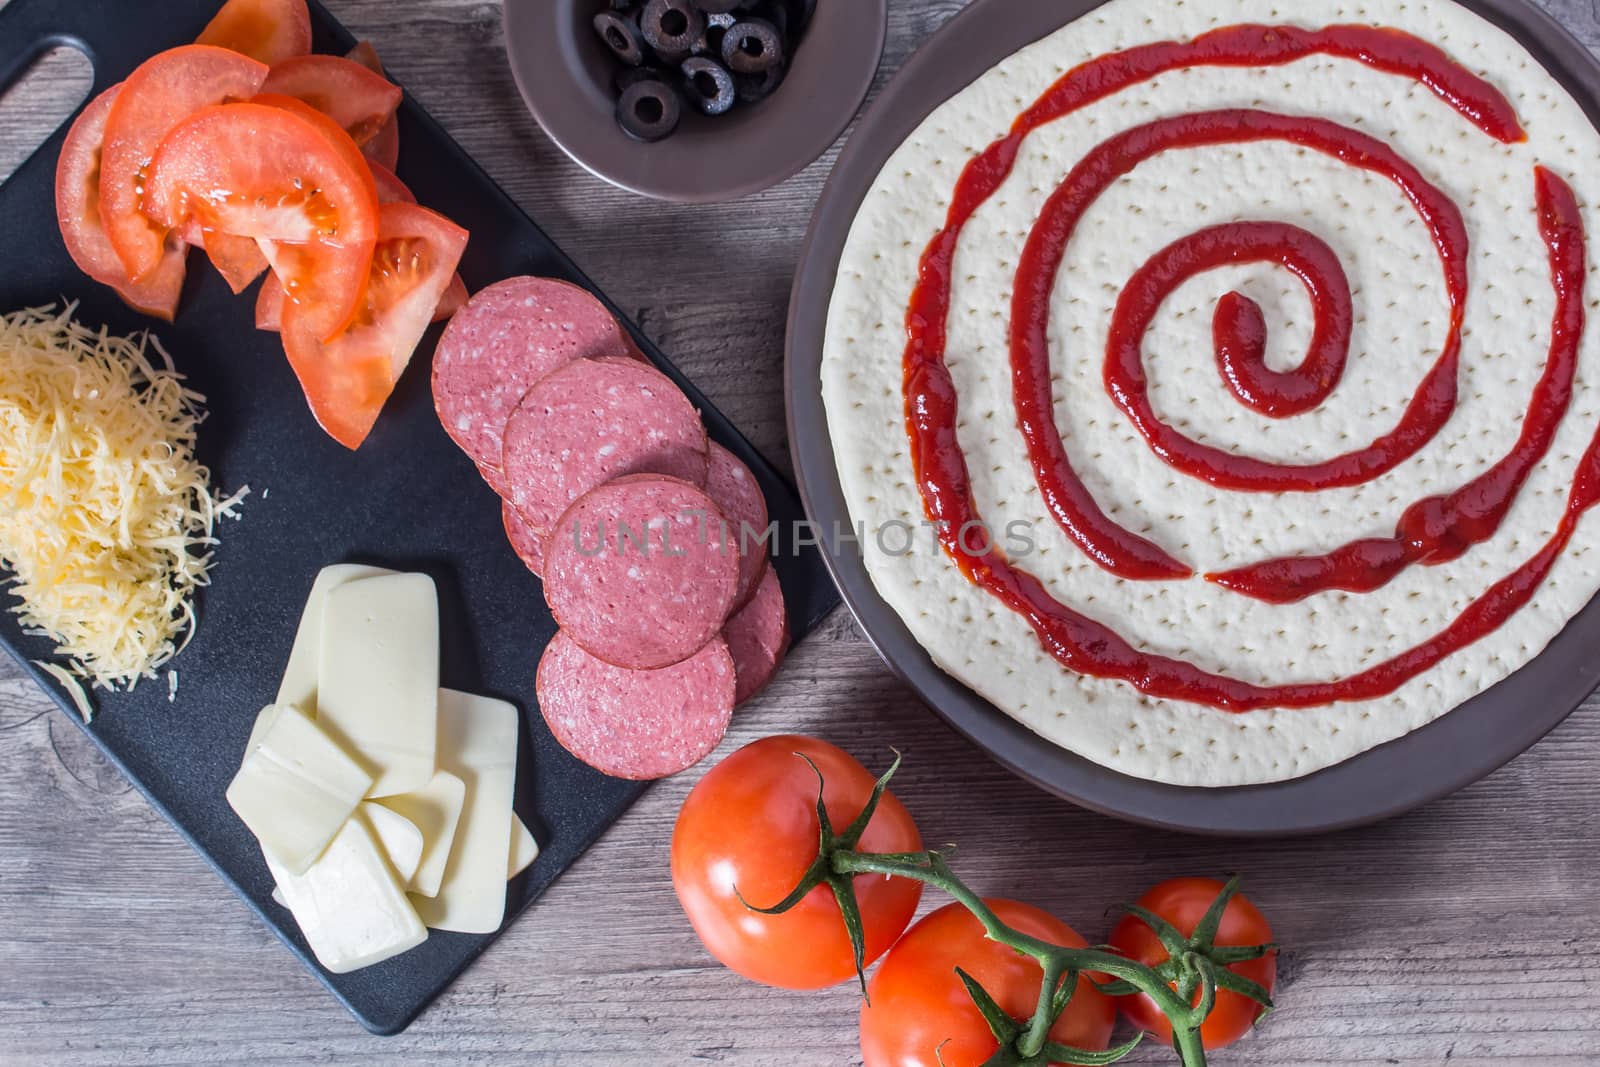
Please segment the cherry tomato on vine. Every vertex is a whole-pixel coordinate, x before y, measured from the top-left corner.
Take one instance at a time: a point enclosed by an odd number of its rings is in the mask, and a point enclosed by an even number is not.
[[[1161,883],[1145,894],[1136,904],[1162,918],[1186,937],[1192,935],[1201,919],[1225,887],[1222,882],[1206,878],[1180,878]],[[1201,1026],[1201,1038],[1206,1049],[1218,1049],[1234,1043],[1251,1030],[1264,1008],[1240,993],[1218,990],[1214,1009]],[[1215,941],[1216,946],[1247,946],[1264,944],[1273,941],[1272,929],[1263,914],[1241,894],[1230,901],[1223,913]],[[1132,914],[1119,920],[1108,941],[1116,952],[1147,965],[1156,966],[1166,961],[1169,955],[1151,927]],[[1166,1043],[1171,1041],[1171,1024],[1146,995],[1130,995],[1117,1000],[1130,1022]],[[1276,982],[1276,951],[1259,959],[1230,964],[1228,969],[1262,987],[1270,995]]]
[[[954,902],[928,915],[911,928],[889,953],[871,981],[868,999],[860,1010],[861,1048],[865,1067],[980,1067],[998,1050],[999,1044],[957,974],[957,966],[974,978],[1013,1019],[1024,1021],[1036,1011],[1043,975],[1040,965],[1009,947],[988,939],[981,923],[962,905]],[[1081,976],[1070,1003],[1050,1032],[1051,1039],[1063,1045],[1099,1051],[1107,1049],[1115,1022],[1115,1004]],[[1072,928],[1041,909],[1011,900],[993,899],[984,901],[1004,923],[1028,935],[1066,947],[1081,948],[1087,944]]]
[[[826,741],[796,736],[777,736],[758,741],[729,756],[698,783],[685,802],[674,831],[670,854],[674,888],[694,930],[715,958],[746,978],[779,988],[814,989],[840,983],[856,974],[849,935],[831,888],[818,885],[797,906],[781,915],[761,915],[745,905],[774,906],[796,888],[819,853],[818,770],[822,776],[824,805],[835,831],[844,831],[861,812],[872,794],[876,779],[854,758]],[[865,962],[870,964],[888,950],[909,924],[921,896],[922,884],[907,879],[860,876],[853,883],[865,931]],[[921,850],[921,839],[911,815],[892,793],[885,794],[857,846],[858,851],[895,853]],[[815,772],[799,754],[815,763]]]

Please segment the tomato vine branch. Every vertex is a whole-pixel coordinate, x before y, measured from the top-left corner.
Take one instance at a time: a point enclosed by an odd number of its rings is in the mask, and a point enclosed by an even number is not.
[[[1238,993],[1271,1009],[1271,999],[1262,987],[1227,969],[1230,964],[1265,957],[1275,946],[1218,946],[1214,943],[1225,908],[1238,891],[1239,878],[1229,881],[1189,936],[1148,910],[1131,906],[1124,910],[1148,924],[1168,953],[1168,960],[1154,968],[1101,948],[1069,948],[1044,941],[1005,924],[981,897],[954,874],[946,859],[947,849],[885,855],[855,850],[901,762],[898,752],[892,765],[876,784],[866,806],[843,833],[835,833],[823,801],[821,771],[807,758],[818,777],[819,853],[793,891],[781,902],[765,909],[743,902],[754,911],[770,915],[788,911],[821,885],[830,887],[851,937],[858,977],[866,996],[863,923],[852,885],[857,875],[904,877],[939,889],[960,903],[980,922],[989,938],[1039,962],[1043,975],[1037,1007],[1027,1020],[1011,1019],[974,978],[958,969],[957,974],[1001,1047],[982,1067],[1045,1067],[1049,1064],[1112,1064],[1131,1052],[1143,1035],[1107,1052],[1069,1048],[1051,1040],[1049,1032],[1067,1008],[1081,975],[1088,975],[1102,992],[1112,996],[1143,994],[1151,1000],[1172,1024],[1174,1048],[1185,1067],[1205,1067],[1207,1059],[1199,1028],[1214,1007],[1219,988]]]

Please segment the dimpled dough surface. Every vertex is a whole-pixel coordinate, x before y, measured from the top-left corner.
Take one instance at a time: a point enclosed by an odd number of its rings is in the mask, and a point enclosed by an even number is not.
[[[1076,675],[1045,653],[1024,620],[969,583],[921,529],[907,554],[897,526],[879,544],[870,531],[925,520],[907,449],[901,383],[905,311],[923,248],[940,226],[962,166],[1071,66],[1109,52],[1243,22],[1392,25],[1435,43],[1512,99],[1529,139],[1510,147],[1491,140],[1419,84],[1345,59],[1318,57],[1267,69],[1190,68],[1137,85],[1034,132],[1010,177],[964,229],[955,262],[947,357],[960,398],[959,432],[979,512],[996,532],[1019,520],[1031,524],[1036,551],[1017,560],[1066,604],[1112,627],[1138,646],[1254,683],[1342,679],[1440,632],[1466,605],[1530,557],[1555,530],[1577,462],[1600,423],[1600,329],[1586,331],[1572,405],[1551,448],[1496,535],[1448,565],[1410,568],[1375,594],[1322,593],[1287,607],[1256,603],[1203,581],[1123,582],[1088,560],[1046,514],[1015,419],[1006,349],[1012,279],[1021,246],[1044,200],[1077,159],[1112,134],[1162,117],[1226,106],[1326,117],[1386,141],[1450,196],[1466,218],[1472,245],[1459,407],[1432,444],[1390,472],[1358,487],[1306,495],[1221,492],[1160,462],[1109,397],[1100,377],[1111,309],[1127,278],[1163,245],[1208,225],[1247,219],[1281,219],[1309,229],[1335,249],[1349,277],[1357,320],[1344,379],[1321,408],[1280,421],[1253,414],[1226,392],[1216,372],[1209,329],[1215,300],[1235,287],[1260,302],[1269,327],[1268,366],[1294,366],[1310,338],[1310,302],[1289,272],[1269,265],[1230,267],[1192,278],[1165,302],[1144,343],[1155,410],[1191,437],[1236,452],[1298,463],[1359,447],[1394,425],[1444,341],[1448,316],[1440,263],[1421,221],[1395,185],[1317,153],[1274,142],[1167,152],[1141,165],[1097,200],[1071,240],[1053,297],[1051,332],[1057,421],[1073,464],[1113,520],[1154,540],[1202,573],[1281,555],[1321,552],[1361,536],[1389,536],[1407,503],[1461,485],[1511,450],[1548,351],[1554,294],[1534,211],[1534,165],[1551,166],[1575,188],[1587,222],[1591,271],[1600,230],[1600,139],[1572,97],[1505,32],[1449,1],[1353,3],[1336,0],[1114,0],[998,65],[935,111],[886,164],[854,221],[830,306],[821,382],[839,471],[853,519],[867,526],[866,565],[878,590],[941,667],[1048,740],[1127,774],[1182,785],[1221,786],[1289,779],[1329,766],[1424,725],[1528,663],[1600,587],[1600,520],[1591,513],[1533,600],[1502,627],[1380,700],[1232,715],[1203,705],[1146,698],[1128,684]]]

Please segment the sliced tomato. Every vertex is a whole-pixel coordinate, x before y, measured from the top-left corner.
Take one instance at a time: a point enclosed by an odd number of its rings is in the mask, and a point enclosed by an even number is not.
[[[255,324],[257,329],[270,332],[280,332],[283,310],[286,300],[282,286],[274,274],[269,273],[259,290],[255,309]]]
[[[301,324],[322,339],[331,338],[350,323],[359,309],[377,234],[377,195],[371,172],[345,131],[297,100],[271,99],[206,108],[180,124],[162,144],[152,164],[146,190],[146,208],[157,222],[172,229],[195,221],[203,228],[257,241],[292,302],[301,309]]]
[[[360,314],[341,335],[323,344],[304,322],[304,305],[284,303],[282,324],[285,349],[317,421],[329,435],[353,451],[363,443],[427,328],[466,247],[468,233],[436,213],[413,204],[391,203],[380,208],[379,236]]]
[[[99,195],[102,144],[106,120],[120,90],[120,84],[104,91],[86,106],[70,128],[58,160],[55,191],[56,210],[63,241],[76,266],[91,278],[114,289],[134,309],[171,322],[175,315],[185,277],[185,250],[179,242],[171,242],[163,253],[156,269],[137,283],[130,278],[100,222]]]
[[[402,91],[382,77],[354,60],[328,55],[305,55],[286,60],[272,68],[262,88],[262,92],[292,97],[303,101],[330,117],[349,133],[358,146],[371,142],[392,119],[402,99]]]
[[[169,227],[150,220],[145,211],[145,197],[141,196],[155,152],[172,129],[204,107],[253,96],[265,79],[268,67],[233,51],[204,45],[190,45],[160,53],[137,68],[124,83],[106,119],[100,181],[100,213],[107,234],[129,276],[139,281],[158,268],[167,249]]]
[[[453,316],[471,298],[462,278],[457,273],[452,278],[434,313],[434,322],[443,321]]]
[[[392,170],[398,166],[399,152],[399,138],[398,117],[389,120],[372,139],[362,146],[362,150],[371,162]]]
[[[372,174],[380,204],[393,202],[416,203],[416,197],[406,185],[386,166],[369,162],[369,168]]]
[[[346,58],[358,63],[374,73],[387,78],[386,73],[375,47],[370,41],[361,40],[346,54]]]
[[[373,139],[362,146],[363,151],[370,160],[392,171],[397,167],[399,151],[399,130],[398,116],[393,116],[383,127]],[[362,39],[345,57],[388,79],[376,49],[370,42]]]
[[[226,48],[270,65],[310,52],[312,45],[311,23],[306,0],[228,0],[202,32],[196,43]]]
[[[192,246],[202,248],[213,265],[223,277],[235,294],[240,294],[269,268],[268,261],[255,240],[212,230],[206,230],[192,221],[181,229],[182,237]]]
[[[282,307],[285,299],[282,287],[275,275],[268,275],[258,295],[256,310],[256,328],[277,333],[281,328]],[[371,164],[371,170],[380,204],[397,203],[416,204],[415,197],[399,178],[379,164]],[[454,275],[433,315],[433,321],[438,322],[447,319],[466,303],[469,294],[460,275]]]
[[[283,288],[274,275],[268,274],[259,291],[255,311],[255,324],[257,329],[270,332],[280,332],[285,298]],[[451,279],[432,316],[432,322],[442,322],[454,315],[468,300],[470,295],[460,275],[456,274]]]

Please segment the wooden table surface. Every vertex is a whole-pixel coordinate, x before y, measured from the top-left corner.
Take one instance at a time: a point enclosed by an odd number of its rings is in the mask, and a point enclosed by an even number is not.
[[[0,666],[0,1064],[519,1062],[533,1064],[839,1065],[857,1063],[854,989],[799,995],[753,987],[713,964],[676,907],[667,872],[669,831],[695,773],[657,786],[402,1037],[369,1037],[35,687],[7,664]],[[931,842],[960,841],[959,869],[983,892],[1026,899],[1062,915],[1093,941],[1109,930],[1106,907],[1169,875],[1239,871],[1275,924],[1283,950],[1278,1010],[1248,1042],[1214,1058],[1217,1064],[1600,1064],[1600,701],[1592,701],[1528,754],[1462,793],[1386,825],[1309,840],[1241,845],[1132,828],[1062,803],[1014,779],[950,732],[890,675],[842,611],[795,651],[775,686],[741,714],[718,756],[762,735],[790,731],[822,734],[877,766],[896,745],[908,756],[898,788]],[[770,456],[788,465],[780,374],[786,299],[802,235],[834,153],[774,190],[728,206],[674,208],[613,190],[565,159],[524,111],[501,56],[500,5],[489,0],[326,0],[353,31],[378,41],[389,69]],[[44,117],[72,106],[85,80],[74,64],[58,60],[0,105],[0,175],[17,165]],[[958,0],[895,0],[880,86],[920,41],[964,5]],[[1541,0],[1592,47],[1600,46],[1600,14],[1591,0]],[[1131,1062],[1170,1063],[1170,1052],[1147,1046]]]

